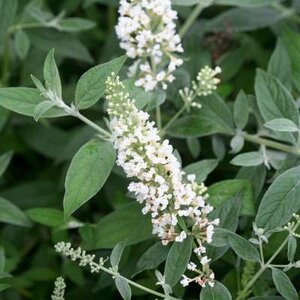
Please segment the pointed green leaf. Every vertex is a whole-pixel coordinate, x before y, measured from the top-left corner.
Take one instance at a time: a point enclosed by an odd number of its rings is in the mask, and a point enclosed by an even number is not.
[[[244,91],[240,91],[234,103],[234,118],[236,126],[240,129],[244,129],[247,124],[249,116],[249,107],[248,98]]]
[[[295,167],[285,172],[276,178],[265,194],[263,198],[259,207],[255,222],[259,228],[263,228],[269,230],[282,226],[288,222],[291,218],[294,213],[298,213],[300,209],[300,167]]]
[[[145,270],[157,268],[160,264],[166,260],[168,252],[169,252],[169,247],[164,245],[159,241],[148,249],[142,256],[138,261],[135,274],[137,274]]]
[[[34,114],[33,116],[35,121],[37,121],[47,112],[55,105],[54,101],[44,101],[40,103],[35,107]]]
[[[204,288],[201,290],[200,296],[200,300],[231,300],[232,298],[231,294],[230,293],[226,287],[221,283],[217,281],[216,281],[214,287],[211,287],[208,285]]]
[[[35,108],[38,104],[44,101],[44,98],[40,94],[40,92],[36,89],[31,88],[15,87],[9,88],[0,88],[0,105],[10,110],[20,114],[33,117]],[[52,108],[43,116],[48,118],[57,117],[67,115],[62,109],[55,107]]]
[[[237,166],[247,166],[245,167],[256,166],[261,165],[264,161],[264,159],[261,153],[259,152],[247,152],[249,153],[245,153],[237,155],[234,159],[232,159],[230,163]]]
[[[104,142],[99,140],[92,140],[81,147],[74,157],[69,168],[66,178],[65,185],[64,208],[65,216],[69,216],[90,199],[101,189],[110,174],[111,171],[114,164],[116,155],[111,143]]]
[[[16,52],[19,57],[19,58],[23,59],[27,56],[30,46],[30,41],[27,35],[24,31],[20,30],[18,30],[15,36],[15,40],[14,41]]]
[[[54,49],[52,49],[48,54],[45,60],[44,67],[44,79],[46,84],[46,88],[54,93],[57,97],[61,99],[62,97],[62,89],[60,77],[58,69],[55,61],[54,54]]]
[[[174,242],[168,254],[165,266],[164,274],[167,285],[168,283],[171,287],[173,286],[177,283],[186,269],[191,256],[192,250],[192,239],[193,238],[189,237],[182,242]]]
[[[297,292],[295,288],[291,282],[288,276],[282,271],[278,269],[274,268],[272,268],[272,277],[277,290],[286,300],[295,300],[299,299],[298,296]]]
[[[265,123],[264,126],[270,129],[275,131],[286,132],[296,132],[299,130],[296,124],[292,121],[288,119],[282,118],[278,118],[273,120],[272,120]]]
[[[120,242],[114,247],[110,256],[110,262],[113,268],[114,267],[118,267],[122,255],[126,245],[126,240]]]
[[[121,276],[117,276],[115,280],[115,283],[118,290],[120,294],[124,300],[130,300],[132,295],[131,289],[129,285],[126,280],[122,277]]]
[[[12,158],[13,154],[12,152],[7,152],[3,154],[0,157],[0,178],[3,175],[9,165]]]
[[[12,203],[3,198],[0,197],[0,222],[4,222],[4,223],[27,227],[31,226],[31,223],[27,216],[16,206]]]
[[[127,57],[123,56],[104,64],[102,64],[92,68],[82,75],[79,80],[77,84],[75,95],[75,104],[78,109],[85,109],[90,107],[93,105],[104,95],[106,86],[105,85],[106,79],[114,72],[116,76],[119,72]]]

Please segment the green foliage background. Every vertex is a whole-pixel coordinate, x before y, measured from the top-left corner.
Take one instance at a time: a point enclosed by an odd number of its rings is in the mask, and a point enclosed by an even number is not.
[[[65,221],[63,210],[63,199],[70,196],[64,194],[64,183],[72,158],[82,146],[88,148],[79,150],[108,149],[106,145],[94,145],[95,131],[74,118],[41,118],[37,123],[30,117],[11,112],[5,108],[32,116],[32,109],[21,107],[26,95],[22,90],[19,98],[8,87],[33,87],[30,74],[42,79],[44,61],[48,51],[54,48],[63,87],[63,99],[70,104],[75,98],[76,84],[82,74],[96,65],[105,63],[124,54],[120,49],[114,31],[117,20],[117,0],[50,0],[44,1],[0,0],[0,47],[1,53],[0,132],[0,300],[49,299],[55,278],[63,274],[67,282],[67,299],[120,299],[112,280],[108,275],[92,276],[74,263],[60,258],[52,248],[55,243],[63,240],[72,242],[105,257],[118,242],[127,238],[127,245],[121,261],[120,271],[128,277],[137,274],[133,280],[156,289],[154,272],[148,270],[158,267],[163,271],[161,263],[166,260],[167,251],[160,246],[152,235],[149,219],[140,213],[140,206],[126,194],[128,181],[115,166],[107,181],[105,176],[98,181],[105,183],[101,190],[92,191],[82,183],[86,173],[104,173],[102,162],[108,160],[107,155],[77,166],[78,178],[72,184],[71,193],[75,190],[86,191],[92,199]],[[216,261],[212,266],[218,279],[235,296],[240,287],[242,278],[257,260],[256,251],[243,251],[235,231],[246,239],[251,237],[252,223],[254,219],[259,226],[269,229],[284,225],[299,208],[300,153],[293,127],[299,128],[300,58],[299,1],[284,1],[284,6],[277,6],[278,1],[215,0],[213,5],[205,10],[184,37],[185,63],[176,73],[177,80],[169,88],[165,96],[162,91],[146,94],[127,81],[128,90],[137,97],[139,105],[150,110],[162,101],[163,122],[168,121],[181,106],[178,89],[188,85],[204,65],[220,65],[223,70],[218,94],[201,99],[202,109],[198,112],[187,113],[170,127],[167,133],[180,154],[186,173],[196,173],[198,181],[205,180],[216,216],[221,216],[222,223],[217,235],[218,248],[210,249]],[[253,287],[252,297],[266,296],[256,299],[279,299],[275,286],[282,275],[273,271],[274,285],[271,272],[267,271]],[[287,145],[283,152],[258,152],[256,132]],[[84,106],[84,115],[104,126],[105,104],[103,98],[95,104]],[[179,17],[178,25],[183,24],[198,1],[176,0]],[[286,237],[283,232],[271,237],[265,249],[266,256],[271,256]],[[178,283],[174,289],[176,295],[185,299],[199,299],[199,287],[193,286],[186,294]],[[300,270],[294,269],[287,273],[299,292]],[[151,246],[156,247],[147,263],[138,260]],[[134,299],[153,299],[139,290],[133,289]],[[61,13],[65,13],[55,26],[45,23]],[[204,291],[200,299],[213,299],[209,291]],[[28,92],[26,102],[34,101],[33,92]],[[279,188],[266,192],[272,182]],[[126,77],[126,62],[119,75]],[[291,184],[296,187],[292,197],[289,193]],[[277,261],[285,261],[287,255],[281,255]],[[285,187],[287,196],[279,197]],[[216,287],[224,294],[222,284]],[[33,23],[41,25],[28,26]]]

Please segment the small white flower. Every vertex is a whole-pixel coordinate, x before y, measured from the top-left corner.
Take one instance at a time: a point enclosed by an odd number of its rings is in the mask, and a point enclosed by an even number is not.
[[[196,265],[195,263],[191,262],[189,262],[187,268],[189,269],[187,270],[195,271],[197,266]]]
[[[201,264],[204,265],[208,264],[211,260],[210,258],[209,260],[207,256],[204,256],[201,260]]]
[[[185,275],[181,275],[183,276],[183,279],[179,282],[181,283],[183,287],[187,287],[192,280],[186,276]]]
[[[152,91],[159,83],[165,90],[167,87],[167,82],[172,82],[174,77],[172,75],[176,68],[183,64],[183,60],[176,57],[176,53],[183,53],[180,36],[176,33],[176,26],[175,21],[177,18],[177,13],[172,9],[170,0],[145,0],[139,1],[121,0],[120,3],[118,23],[116,27],[116,33],[120,41],[120,47],[124,49],[129,57],[136,60],[130,68],[128,75],[132,77],[137,77],[136,85],[142,87],[147,91]],[[150,21],[155,20],[155,22]]]

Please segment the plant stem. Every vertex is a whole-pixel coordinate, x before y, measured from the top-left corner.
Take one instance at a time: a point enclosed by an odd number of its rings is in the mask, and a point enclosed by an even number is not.
[[[81,114],[81,113],[77,111],[74,113],[71,114],[76,117],[92,128],[96,130],[96,131],[100,133],[100,135],[107,139],[111,138],[111,134],[93,122]]]
[[[263,138],[260,137],[255,135],[250,135],[246,133],[243,133],[242,135],[245,140],[250,142],[262,145],[273,148],[274,149],[281,150],[281,151],[293,154],[300,155],[300,149],[277,142]]]
[[[186,109],[187,108],[187,104],[185,104],[171,119],[164,127],[161,131],[161,137],[162,137],[166,134],[166,130],[171,126],[173,122],[177,120]]]
[[[10,27],[8,31],[9,34],[11,34],[19,30],[25,29],[42,28],[47,28],[51,27],[56,28],[55,26],[50,23],[28,23],[24,24],[16,24]]]
[[[162,128],[161,113],[160,105],[159,104],[156,108],[156,120],[157,126],[159,130]]]
[[[289,234],[287,237],[278,248],[268,261],[264,264],[263,263],[261,267],[258,271],[245,287],[238,297],[237,296],[236,300],[240,300],[244,299],[244,295],[246,295],[249,290],[256,281],[263,273],[267,268],[271,267],[271,264],[278,255],[281,252],[288,242],[289,238]],[[300,224],[299,221],[293,228],[291,232],[293,232],[292,233],[296,231]]]
[[[294,10],[286,7],[282,5],[279,3],[275,3],[271,5],[274,8],[284,15],[284,16],[289,17],[293,20],[298,23],[300,23],[300,18]]]
[[[163,294],[146,287],[135,282],[125,277],[124,277],[110,269],[107,268],[103,266],[101,266],[100,269],[105,272],[113,276],[114,277],[119,276],[124,279],[127,283],[133,286],[145,291],[149,293],[167,300],[179,300],[181,299],[177,298]],[[97,266],[96,262],[95,265]]]
[[[181,28],[179,32],[180,37],[183,38],[193,24],[196,20],[200,14],[204,9],[212,4],[213,0],[199,0],[199,3],[192,12],[189,17],[186,21]]]

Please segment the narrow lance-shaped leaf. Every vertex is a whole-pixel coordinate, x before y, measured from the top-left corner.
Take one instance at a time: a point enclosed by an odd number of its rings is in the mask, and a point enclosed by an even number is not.
[[[85,109],[90,107],[96,103],[105,93],[105,84],[107,77],[114,73],[117,75],[125,61],[127,57],[126,56],[122,56],[107,63],[96,66],[92,68],[82,75],[78,82],[76,87],[75,98],[75,104],[78,109]]]
[[[102,188],[110,173],[114,164],[116,155],[111,143],[103,142],[99,140],[92,140],[80,148],[74,157],[69,168],[66,178],[65,186],[64,207],[65,216],[69,216],[90,199]]]
[[[0,105],[10,110],[20,114],[33,117],[36,106],[45,100],[40,94],[41,93],[37,89],[22,87],[12,87],[10,88],[4,88],[0,89]],[[66,114],[61,108],[54,107],[45,113],[43,117],[54,117],[65,116]]]
[[[45,61],[44,66],[44,77],[46,85],[46,88],[54,93],[57,97],[61,99],[62,97],[62,89],[60,77],[58,69],[55,61],[54,54],[54,49],[52,49],[48,54]]]
[[[236,156],[235,158],[231,160],[231,164],[238,166],[245,166],[249,167],[250,166],[256,166],[261,165],[264,161],[264,159],[261,153],[259,152],[247,152],[249,153],[244,153]]]
[[[200,300],[231,300],[232,298],[231,294],[230,293],[226,287],[221,283],[217,281],[216,281],[214,287],[211,287],[208,285],[201,290],[200,296]]]
[[[169,252],[166,263],[165,267],[164,274],[166,281],[166,283],[170,285],[171,287],[173,286],[178,282],[182,275],[185,271],[188,263],[190,259],[192,248],[192,239],[193,238],[189,237],[180,243],[176,242],[173,244]]]
[[[13,153],[12,152],[8,152],[3,154],[0,156],[0,178],[3,175],[11,161]]]
[[[153,269],[157,268],[160,264],[166,260],[169,249],[170,248],[164,245],[159,241],[148,249],[142,256],[138,261],[135,273],[136,274],[148,269]]]
[[[34,113],[34,117],[33,115],[35,121],[37,121],[48,111],[55,105],[54,101],[44,101],[40,103],[35,107]]]
[[[265,194],[263,198],[259,207],[255,222],[258,227],[263,228],[269,230],[282,226],[288,222],[294,213],[298,213],[300,209],[300,167],[295,167],[285,172],[276,178]]]
[[[110,262],[113,268],[118,266],[125,247],[126,245],[126,241],[127,240],[119,242],[113,249],[110,258]]]
[[[296,124],[292,121],[288,119],[282,118],[278,118],[273,120],[272,120],[265,123],[264,126],[270,129],[275,131],[286,132],[296,132],[299,130]]]
[[[132,295],[131,289],[128,283],[125,279],[126,278],[120,277],[122,276],[117,276],[115,280],[115,283],[118,290],[120,294],[124,300],[130,300]]]
[[[5,199],[0,197],[0,222],[4,222],[4,223],[16,225],[20,226],[24,226],[26,227],[31,226],[31,223],[27,216],[16,206],[12,203]]]
[[[274,268],[272,268],[272,277],[277,290],[286,300],[295,300],[299,299],[295,288],[291,282],[288,276],[282,271],[278,269]]]

